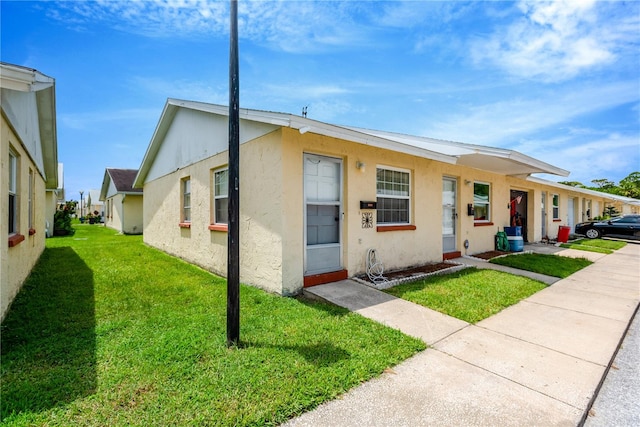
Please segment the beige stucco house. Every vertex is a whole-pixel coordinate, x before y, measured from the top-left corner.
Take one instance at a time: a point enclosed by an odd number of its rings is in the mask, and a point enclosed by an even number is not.
[[[365,273],[368,249],[374,249],[386,271],[494,249],[496,232],[517,222],[524,227],[524,238],[530,242],[557,236],[559,227],[575,224],[605,204],[605,197],[531,177],[537,173],[567,176],[569,172],[515,151],[328,124],[295,115],[240,109],[240,209],[241,281],[285,296],[299,293],[303,287]],[[228,107],[196,102],[168,99],[133,186],[144,189],[144,242],[224,276],[227,263]]]
[[[131,187],[139,170],[133,169],[126,169],[106,168],[99,198],[104,204],[104,225],[125,234],[142,234],[143,230],[143,194],[142,189]]]
[[[0,247],[0,317],[3,319],[11,303],[43,251],[45,246],[46,224],[53,219],[47,217],[47,191],[52,189],[51,202],[57,197],[53,191],[58,189],[58,174],[55,95],[55,80],[36,70],[4,63],[0,63],[1,118],[0,151],[1,174],[0,179],[0,228],[4,242]]]
[[[84,199],[84,205],[82,211],[84,216],[86,216],[90,213],[93,215],[99,215],[104,218],[104,204],[100,197],[102,191],[98,189],[91,189],[86,192]]]
[[[64,183],[64,168],[62,163],[58,163],[58,185],[56,189],[51,189],[47,188],[45,199],[46,199],[45,206],[45,229],[46,237],[52,237],[54,234],[55,212],[66,202],[65,198]]]

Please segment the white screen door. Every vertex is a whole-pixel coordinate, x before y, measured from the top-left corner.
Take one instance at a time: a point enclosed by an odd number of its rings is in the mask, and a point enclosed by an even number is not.
[[[318,274],[341,270],[342,264],[341,231],[342,202],[342,190],[341,186],[342,164],[341,160],[317,155],[304,154],[305,238],[305,275]]]
[[[546,204],[546,192],[542,192],[541,195],[541,234],[542,238],[547,237],[546,223],[547,219]]]
[[[457,217],[456,196],[456,180],[451,178],[443,178],[443,187],[442,198],[443,210],[442,225],[443,247],[443,253],[453,252],[456,251],[456,222]]]
[[[575,211],[574,206],[575,208],[575,198],[569,198],[567,204],[567,226],[571,227],[571,232],[573,232],[574,226]]]

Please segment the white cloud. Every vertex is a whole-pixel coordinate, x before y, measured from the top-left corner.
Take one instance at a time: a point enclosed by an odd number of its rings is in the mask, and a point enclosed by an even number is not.
[[[586,71],[614,62],[617,58],[618,50],[631,40],[637,40],[638,18],[633,16],[626,16],[617,9],[621,5],[591,0],[561,0],[547,2],[523,0],[518,4],[523,16],[504,27],[499,27],[488,38],[478,39],[472,43],[472,55],[477,64],[491,62],[515,76],[548,82],[555,82],[568,80]],[[628,12],[638,11],[633,4]]]
[[[125,109],[109,111],[84,112],[80,113],[58,113],[58,119],[61,125],[67,128],[77,130],[83,130],[94,129],[98,125],[111,122],[139,121],[152,122],[158,119],[159,109],[138,109]]]
[[[192,100],[204,102],[223,104],[228,102],[228,88],[226,82],[214,86],[209,83],[201,81],[181,79],[175,80],[167,80],[159,78],[141,77],[135,77],[131,79],[132,86],[150,93],[159,95],[164,98],[174,98]]]
[[[244,38],[273,47],[286,52],[298,53],[315,52],[339,48],[346,45],[354,46],[371,44],[366,27],[357,23],[358,15],[354,11],[363,7],[360,2],[290,1],[242,1],[238,7],[238,28],[240,40]],[[89,31],[97,23],[111,27],[117,30],[155,38],[179,37],[189,39],[229,34],[229,2],[217,0],[140,0],[120,1],[98,0],[94,1],[63,1],[57,3],[58,7],[48,10],[49,17],[64,23],[71,29],[77,31]]]
[[[586,185],[591,185],[591,179],[606,178],[617,182],[632,172],[638,170],[638,165],[640,161],[640,154],[638,150],[638,137],[634,135],[615,133],[610,133],[599,138],[576,141],[562,139],[545,143],[546,147],[525,153],[571,171],[571,175],[563,180],[578,181]],[[536,147],[535,141],[531,141],[531,146]]]
[[[265,87],[266,91],[274,95],[287,97],[287,98],[299,100],[315,100],[327,97],[351,93],[352,90],[333,84],[307,84],[293,83],[295,84],[279,85],[267,84]]]
[[[423,132],[427,136],[493,146],[505,145],[512,147],[514,142],[524,136],[562,124],[566,124],[577,117],[610,109],[618,106],[637,101],[637,83],[632,81],[609,84],[601,84],[595,87],[588,85],[573,86],[554,90],[537,90],[535,98],[519,99],[507,99],[493,103],[474,105],[450,115],[433,118],[434,124]]]

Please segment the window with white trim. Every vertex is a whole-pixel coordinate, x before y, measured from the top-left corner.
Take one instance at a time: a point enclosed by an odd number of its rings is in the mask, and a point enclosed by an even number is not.
[[[484,222],[482,221],[491,222],[490,207],[490,201],[491,189],[489,183],[479,182],[474,182],[474,221],[479,222]]]
[[[182,179],[182,186],[181,184],[182,192],[182,215],[181,222],[187,223],[191,223],[191,191],[190,178],[189,177]]]
[[[406,170],[383,167],[377,167],[377,224],[410,224],[410,172]]]
[[[559,212],[560,201],[559,196],[558,194],[553,194],[552,197],[552,205],[553,219],[556,220],[560,219]]]
[[[8,228],[9,235],[17,233],[18,229],[18,213],[19,201],[17,192],[18,182],[17,184],[18,171],[17,173],[18,165],[18,158],[16,154],[10,150],[9,153],[9,173],[8,192],[9,196]]]
[[[214,209],[213,222],[217,224],[228,224],[228,169],[221,169],[214,172],[213,198],[214,202]]]

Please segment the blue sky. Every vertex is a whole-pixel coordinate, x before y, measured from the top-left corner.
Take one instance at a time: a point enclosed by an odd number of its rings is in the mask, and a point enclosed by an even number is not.
[[[326,122],[513,149],[571,171],[569,178],[542,176],[556,181],[575,180],[591,186],[591,179],[606,178],[616,182],[640,168],[640,2],[634,1],[444,1],[342,1],[239,1],[240,107],[299,114],[308,105],[308,117]],[[193,0],[141,1],[1,1],[1,61],[34,68],[56,79],[58,156],[65,166],[66,198],[79,200],[79,190],[100,189],[105,167],[138,168],[168,97],[223,104],[228,104],[229,1]]]

